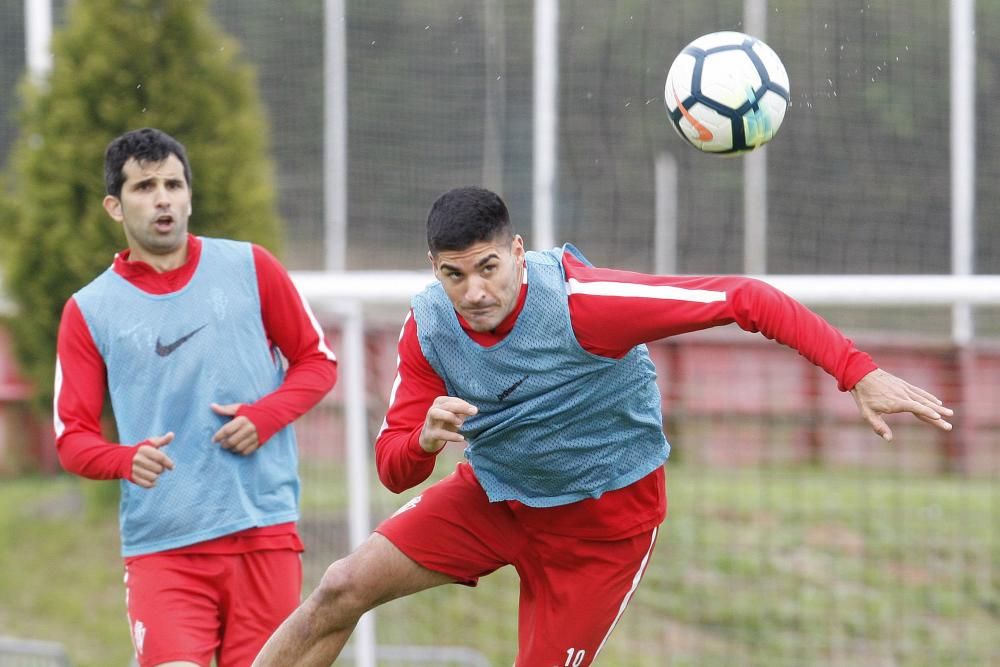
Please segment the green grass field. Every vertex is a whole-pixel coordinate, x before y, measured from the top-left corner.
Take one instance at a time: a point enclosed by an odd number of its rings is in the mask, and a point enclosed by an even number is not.
[[[997,630],[1000,625],[1000,493],[995,482],[797,469],[712,470],[671,465],[668,475],[670,511],[642,586],[602,654],[600,664],[616,667],[829,665],[968,666],[1000,664]],[[0,485],[0,626],[2,634],[63,642],[77,667],[126,667],[131,656],[124,615],[116,516],[105,485],[61,477],[6,480]],[[471,588],[448,586],[388,604],[376,615],[380,643],[467,646],[481,651],[493,665],[510,665],[514,658],[517,581],[508,567]],[[312,525],[343,526],[343,493],[308,476],[305,503]],[[324,563],[341,555],[343,536],[331,547],[314,546],[307,564],[307,587],[312,588]],[[375,492],[376,514],[389,511],[407,498]]]
[[[66,476],[57,477],[9,479],[0,481],[0,635],[55,641],[64,644],[76,667],[127,667],[132,654],[125,615],[122,560],[119,556],[117,512],[114,504],[101,498],[118,489],[113,483],[87,482]]]

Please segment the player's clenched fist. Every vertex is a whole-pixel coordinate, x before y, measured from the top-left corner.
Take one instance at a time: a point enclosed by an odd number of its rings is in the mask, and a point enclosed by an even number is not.
[[[438,396],[428,410],[419,439],[420,446],[428,453],[434,453],[440,450],[449,442],[465,442],[465,437],[460,434],[459,430],[467,417],[475,415],[478,411],[477,407],[459,398],[448,396]]]
[[[172,441],[175,433],[171,432],[164,435],[149,438],[146,444],[141,444],[137,449],[132,461],[132,482],[143,488],[152,488],[161,473],[165,470],[170,470],[174,469],[174,463],[167,454],[159,449]]]
[[[240,455],[248,456],[261,447],[256,427],[246,416],[237,416],[237,411],[242,407],[241,403],[222,405],[213,403],[209,406],[218,415],[232,418],[213,435],[212,441],[219,444],[223,448]]]

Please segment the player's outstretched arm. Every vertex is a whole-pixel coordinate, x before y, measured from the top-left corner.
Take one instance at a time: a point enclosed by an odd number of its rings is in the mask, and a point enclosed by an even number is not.
[[[953,425],[944,418],[953,416],[953,410],[943,405],[942,401],[924,389],[915,386],[881,369],[876,369],[863,377],[851,391],[860,412],[876,433],[889,442],[894,438],[891,429],[883,419],[883,415],[907,412],[912,414],[920,420],[949,432]]]

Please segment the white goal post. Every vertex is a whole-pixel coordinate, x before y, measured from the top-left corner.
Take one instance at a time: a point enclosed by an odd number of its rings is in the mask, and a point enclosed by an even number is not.
[[[966,303],[972,305],[1000,305],[1000,275],[778,275],[752,276],[765,281],[809,306],[849,305],[920,306],[944,306]],[[316,307],[337,312],[346,301],[376,304],[407,304],[412,296],[435,279],[429,271],[349,271],[345,272],[293,271],[292,278],[303,295]]]

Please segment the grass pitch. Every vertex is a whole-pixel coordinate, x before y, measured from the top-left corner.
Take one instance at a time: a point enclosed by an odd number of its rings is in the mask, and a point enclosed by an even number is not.
[[[668,467],[669,514],[641,588],[603,651],[600,664],[627,667],[890,665],[909,667],[1000,664],[995,632],[1000,622],[1000,488],[995,481],[782,468],[722,470],[673,465]],[[131,654],[125,618],[114,485],[59,476],[5,480],[0,485],[0,627],[5,635],[62,642],[77,667],[127,667]],[[495,665],[511,665],[515,649],[517,579],[509,567],[483,580],[477,589],[451,585],[387,604],[376,613],[380,643],[472,647]],[[325,565],[347,550],[341,467],[324,471],[311,467],[306,475],[303,532],[307,543],[306,588],[311,590]],[[414,494],[395,496],[373,487],[375,521]]]

